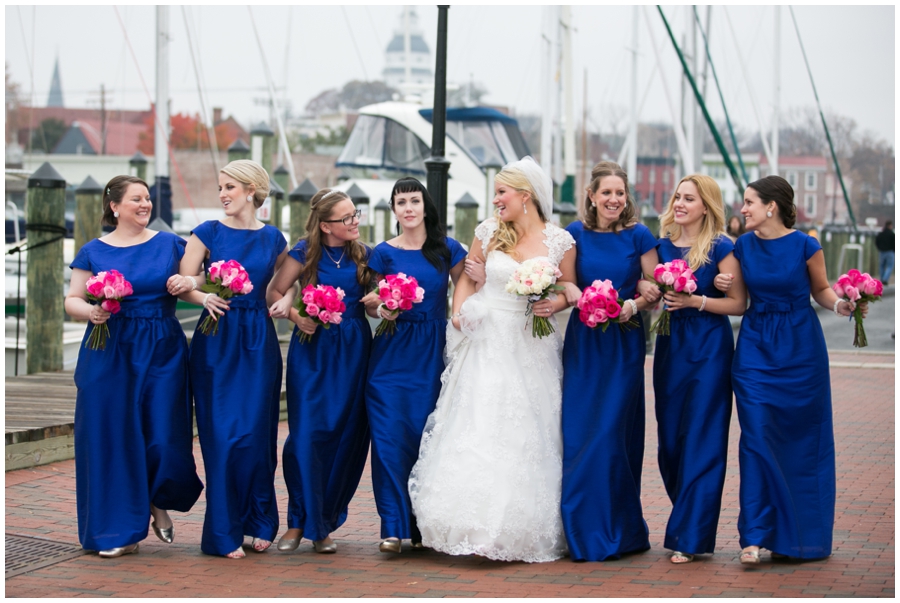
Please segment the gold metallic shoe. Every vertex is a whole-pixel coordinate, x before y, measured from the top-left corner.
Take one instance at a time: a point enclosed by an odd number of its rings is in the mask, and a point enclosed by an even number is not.
[[[297,549],[299,545],[302,538],[303,532],[301,529],[298,536],[294,538],[286,538],[286,535],[280,538],[277,544],[277,550],[282,551],[293,551]]]
[[[326,542],[330,540],[330,536],[325,539],[314,541],[314,547],[316,552],[320,554],[332,554],[336,553],[337,548],[335,543],[332,541]]]
[[[155,521],[151,522],[151,526],[154,532],[158,539],[168,544],[172,543],[174,539],[174,523],[168,528],[158,528]]]
[[[380,552],[385,553],[401,553],[401,541],[399,538],[391,537],[386,539],[380,543],[379,548]]]
[[[411,548],[414,549],[418,550],[422,550],[426,548],[424,544],[420,541],[413,541],[411,544]]]
[[[135,543],[135,544],[123,547],[118,547],[99,551],[99,556],[106,558],[113,558],[122,556],[127,554],[138,553],[139,551],[139,543]]]

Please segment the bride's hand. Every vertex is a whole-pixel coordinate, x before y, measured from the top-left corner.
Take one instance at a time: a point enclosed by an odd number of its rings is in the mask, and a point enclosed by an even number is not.
[[[461,331],[460,317],[461,315],[457,313],[458,314],[454,314],[451,318],[451,322],[454,327],[456,330]]]
[[[532,311],[535,316],[539,317],[548,318],[553,315],[553,307],[550,299],[542,299],[532,304]]]

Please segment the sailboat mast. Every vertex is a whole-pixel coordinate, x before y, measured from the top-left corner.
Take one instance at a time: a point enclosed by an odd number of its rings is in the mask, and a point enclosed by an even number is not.
[[[779,171],[779,130],[780,94],[781,80],[780,75],[781,21],[780,6],[775,6],[774,41],[774,63],[773,67],[774,81],[773,115],[772,126],[772,158],[771,175],[778,175]]]
[[[627,167],[626,172],[629,176],[633,187],[637,180],[637,113],[638,109],[637,88],[637,76],[639,41],[639,6],[633,6],[632,41],[632,52],[630,106],[630,118],[628,136],[628,143],[629,149]]]
[[[541,48],[541,68],[539,89],[541,90],[542,110],[540,156],[542,165],[545,171],[550,175],[552,163],[552,144],[551,140],[552,126],[551,91],[552,80],[551,75],[551,64],[552,46],[550,29],[552,8],[544,6],[540,48]]]
[[[155,163],[154,167],[156,180],[160,178],[169,176],[168,142],[170,126],[169,106],[168,102],[169,94],[168,68],[169,56],[169,7],[161,5],[156,7],[157,26],[156,45],[156,121],[157,133],[154,145]]]

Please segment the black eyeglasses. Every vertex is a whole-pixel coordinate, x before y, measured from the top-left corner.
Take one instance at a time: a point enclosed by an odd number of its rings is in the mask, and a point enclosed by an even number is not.
[[[322,222],[331,223],[335,223],[340,222],[346,226],[350,226],[354,221],[359,221],[362,212],[359,208],[355,212],[350,215],[340,219],[328,220],[322,220]]]

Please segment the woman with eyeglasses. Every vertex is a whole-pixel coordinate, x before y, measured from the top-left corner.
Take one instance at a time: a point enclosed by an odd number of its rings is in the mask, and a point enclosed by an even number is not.
[[[372,438],[372,475],[374,496],[381,521],[381,553],[401,553],[401,539],[411,539],[414,548],[420,547],[422,539],[413,514],[407,485],[410,472],[418,457],[420,440],[429,414],[433,411],[441,389],[440,377],[445,367],[443,353],[446,339],[448,282],[457,282],[463,270],[466,251],[457,241],[444,235],[436,208],[426,188],[416,178],[402,178],[395,183],[389,202],[398,223],[398,236],[375,246],[369,266],[379,277],[401,273],[415,278],[424,291],[424,300],[398,315],[391,313],[376,297],[367,309],[371,316],[396,321],[396,332],[378,335],[373,341],[367,384],[366,404]]]
[[[369,443],[369,431],[365,403],[365,381],[372,336],[362,301],[371,280],[371,273],[367,265],[370,249],[359,241],[359,211],[345,192],[323,189],[312,198],[306,227],[307,235],[294,246],[280,271],[276,274],[269,292],[272,316],[291,320],[296,326],[289,347],[286,378],[289,431],[282,457],[284,476],[289,495],[288,529],[278,542],[278,550],[295,551],[303,536],[313,541],[316,553],[336,553],[336,545],[330,536],[347,519],[348,505],[358,486],[366,461]],[[344,310],[341,323],[322,329],[310,318],[301,317],[296,309],[281,301],[298,279],[301,290],[308,285],[327,285],[344,290]],[[304,343],[299,340],[300,332],[312,338]]]

